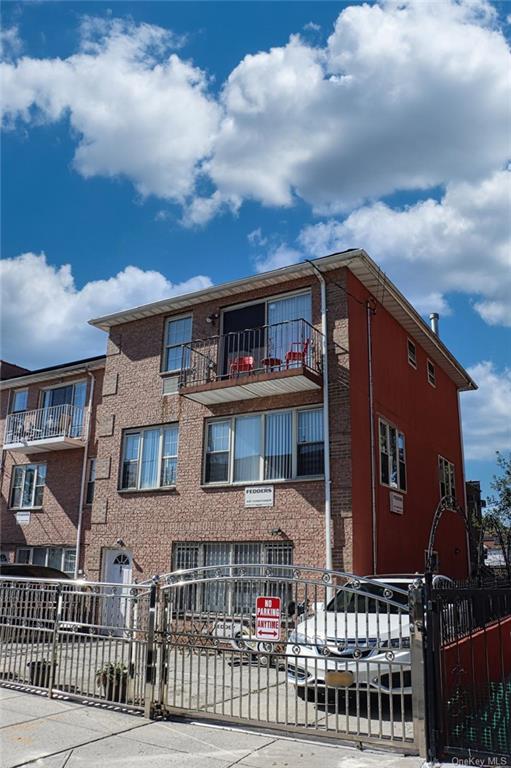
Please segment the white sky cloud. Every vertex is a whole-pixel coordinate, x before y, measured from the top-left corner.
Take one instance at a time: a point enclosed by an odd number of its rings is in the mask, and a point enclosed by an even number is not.
[[[0,261],[2,337],[2,357],[8,361],[32,368],[63,362],[103,353],[106,348],[106,334],[86,324],[90,318],[165,298],[174,295],[202,289],[211,285],[210,278],[199,275],[177,284],[170,281],[157,271],[146,271],[130,265],[110,279],[87,282],[81,289],[76,288],[70,264],[56,267],[48,263],[44,254],[25,253],[15,258]]]
[[[255,200],[267,206],[287,207],[300,197],[319,213],[335,217],[304,229],[298,244],[279,243],[269,236],[266,251],[254,259],[259,272],[303,257],[354,246],[365,247],[422,310],[449,311],[444,295],[456,290],[477,296],[474,307],[489,324],[511,324],[511,272],[509,238],[509,174],[502,170],[509,158],[509,50],[491,4],[483,0],[383,0],[376,5],[356,4],[341,11],[327,45],[316,47],[295,34],[286,45],[246,56],[231,72],[217,98],[213,96],[208,75],[176,53],[185,42],[167,29],[127,20],[83,19],[80,50],[65,59],[19,58],[20,44],[16,30],[9,32],[10,51],[19,55],[0,64],[5,125],[13,129],[20,120],[28,123],[53,122],[67,118],[77,143],[73,166],[84,176],[128,177],[141,195],[153,195],[182,205],[184,225],[202,225],[226,210],[236,215],[244,200]],[[424,189],[444,187],[443,200],[428,199],[400,211],[376,200],[391,192]],[[198,193],[211,185],[211,194]]]
[[[509,52],[503,35],[493,27],[494,11],[486,2],[410,2],[352,5],[341,13],[325,48],[313,47],[296,35],[286,45],[245,57],[231,73],[223,90],[222,101],[225,113],[210,161],[205,166],[222,195],[256,200],[266,205],[281,206],[291,205],[295,194],[311,204],[317,212],[329,214],[347,211],[363,202],[400,190],[426,189],[451,182],[480,180],[504,165],[509,156]]]
[[[286,45],[246,56],[231,72],[218,99],[213,97],[206,74],[170,50],[183,45],[183,40],[161,27],[116,19],[108,21],[88,18],[83,21],[81,50],[65,59],[34,59],[27,56],[2,65],[4,110],[7,125],[17,119],[55,121],[67,116],[78,140],[74,163],[82,175],[126,176],[142,195],[153,194],[185,205],[184,223],[203,223],[226,208],[236,211],[246,198],[268,205],[287,206],[298,195],[320,212],[332,215],[398,190],[423,189],[452,182],[480,180],[502,167],[508,158],[508,48],[503,35],[495,26],[495,11],[485,0],[398,1],[383,0],[377,5],[357,4],[342,10],[326,46],[316,47],[294,34]],[[203,174],[215,185],[211,199],[196,196],[196,180]]]
[[[23,48],[23,43],[19,35],[19,30],[17,26],[11,26],[0,30],[0,59],[10,59],[19,56]]]
[[[505,368],[499,371],[492,362],[485,361],[469,368],[469,373],[479,385],[479,391],[462,394],[463,427],[465,447],[465,456],[467,460],[495,460],[495,451],[511,451],[511,368]]]
[[[421,311],[448,311],[444,294],[459,291],[480,296],[474,307],[487,323],[511,325],[511,228],[509,224],[511,193],[511,172],[501,171],[479,184],[448,184],[446,193],[440,202],[430,199],[400,210],[393,209],[381,202],[355,210],[343,221],[330,220],[304,228],[299,240],[306,253],[316,256],[351,247],[362,247],[377,261]]]
[[[14,63],[1,63],[4,123],[11,126],[16,119],[52,122],[68,116],[72,128],[79,138],[73,165],[85,177],[100,175],[109,177],[124,176],[131,180],[139,193],[181,202],[193,192],[199,160],[210,152],[220,113],[219,107],[207,93],[207,80],[203,72],[169,50],[181,43],[169,31],[153,26],[116,20],[109,22],[86,19],[82,26],[82,44],[79,52],[65,59],[35,59],[25,56]]]

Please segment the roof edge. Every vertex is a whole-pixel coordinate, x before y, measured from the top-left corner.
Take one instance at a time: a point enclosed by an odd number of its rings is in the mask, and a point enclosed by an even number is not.
[[[103,368],[106,363],[106,356],[102,355],[60,365],[35,370],[23,375],[4,380],[0,382],[0,390],[10,389],[42,381],[60,378],[73,375],[82,371],[93,370],[97,370]]]
[[[461,391],[478,389],[477,385],[438,336],[432,330],[429,325],[413,306],[364,249],[355,248],[340,252],[336,252],[308,261],[303,261],[274,270],[209,287],[193,293],[183,294],[89,320],[89,324],[108,332],[111,327],[139,320],[151,316],[173,312],[208,300],[242,292],[251,288],[261,287],[314,273],[314,267],[325,270],[344,267],[349,268],[357,278],[356,263],[362,264],[378,282],[385,286],[385,294],[391,298],[417,327],[419,336],[435,347],[439,357],[451,371],[451,376]]]
[[[239,289],[240,293],[244,287],[253,285],[254,288],[276,278],[287,279],[293,276],[299,277],[304,274],[314,273],[310,263],[318,265],[318,266],[328,264],[334,261],[341,267],[344,261],[349,261],[356,256],[365,253],[362,249],[350,249],[311,260],[301,261],[287,266],[212,286],[195,292],[171,296],[165,299],[138,306],[89,320],[89,324],[107,332],[110,327],[141,318],[129,318],[135,313],[149,316],[172,311],[172,303],[198,303],[220,293]],[[342,255],[345,259],[339,259]]]
[[[404,310],[419,327],[428,339],[438,350],[447,361],[448,363],[456,368],[459,374],[466,382],[466,387],[460,388],[463,390],[477,390],[478,386],[476,383],[444,343],[441,338],[433,331],[429,325],[414,307],[367,253],[363,250],[361,257],[373,274],[385,282],[385,291],[391,294],[394,300],[398,302]]]

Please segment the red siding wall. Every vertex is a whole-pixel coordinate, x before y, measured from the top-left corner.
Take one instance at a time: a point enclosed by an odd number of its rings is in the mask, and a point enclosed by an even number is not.
[[[372,319],[372,343],[375,449],[377,478],[376,489],[377,523],[377,556],[376,571],[380,573],[424,571],[424,559],[432,518],[440,497],[438,470],[438,454],[455,464],[456,497],[463,500],[463,474],[457,391],[455,385],[440,367],[436,365],[436,388],[428,384],[426,368],[427,355],[416,342],[417,370],[407,362],[407,333],[380,304],[376,302],[376,312]],[[354,570],[361,573],[372,571],[371,503],[368,455],[370,455],[367,377],[367,317],[365,308],[350,298],[349,315],[353,473],[353,506]],[[404,495],[404,514],[400,515],[390,512],[389,488],[379,483],[378,417],[384,418],[405,434],[407,457],[407,491]],[[460,579],[467,574],[466,536],[463,521],[452,513],[445,513],[437,532],[435,547],[439,554],[439,571]],[[348,285],[350,292],[361,300],[367,299],[369,294],[359,281],[349,272]]]

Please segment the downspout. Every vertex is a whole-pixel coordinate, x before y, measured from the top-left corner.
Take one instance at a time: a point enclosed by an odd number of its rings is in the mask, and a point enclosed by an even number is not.
[[[84,447],[79,503],[77,531],[75,565],[74,578],[77,579],[79,570],[80,560],[80,551],[82,539],[83,511],[85,493],[88,457],[88,449],[91,427],[91,419],[95,380],[91,371],[87,369],[86,371],[90,379],[89,399],[88,403],[86,437]]]
[[[375,450],[374,412],[373,395],[373,380],[372,357],[372,316],[375,312],[368,301],[366,305],[367,317],[367,337],[368,359],[368,386],[370,442],[371,496],[372,536],[372,573],[377,574],[377,525],[376,502],[376,473]]]
[[[326,282],[322,273],[311,260],[305,260],[310,263],[316,273],[320,283],[321,297],[322,363],[323,395],[323,420],[324,442],[324,460],[325,468],[324,472],[325,502],[324,514],[325,518],[325,567],[328,571],[333,569],[332,554],[331,515],[331,486],[330,463],[330,439],[329,416],[329,386],[328,347],[327,306]]]

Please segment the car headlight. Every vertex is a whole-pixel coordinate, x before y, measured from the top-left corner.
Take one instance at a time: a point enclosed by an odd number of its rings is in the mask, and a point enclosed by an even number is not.
[[[402,637],[400,638],[394,638],[390,639],[389,643],[389,647],[396,649],[410,649],[410,637]]]

